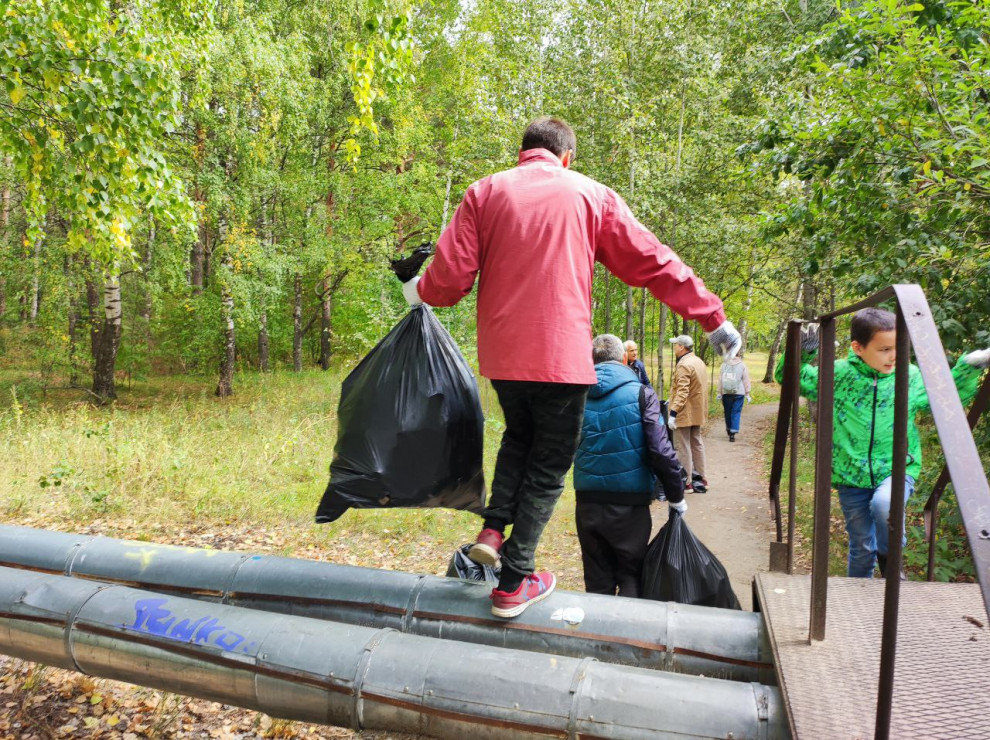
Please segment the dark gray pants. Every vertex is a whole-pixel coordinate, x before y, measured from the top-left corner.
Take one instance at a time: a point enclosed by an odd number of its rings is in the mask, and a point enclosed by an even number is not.
[[[511,524],[513,530],[501,549],[502,567],[523,576],[533,573],[535,569],[534,554],[541,536],[563,489],[565,475],[572,465],[579,439],[588,386],[540,382],[495,380],[492,384],[498,396],[506,424],[496,462],[488,505],[483,514],[486,525],[501,529]]]
[[[576,528],[581,548],[586,592],[639,598],[642,569],[648,546],[652,523],[649,505],[602,504],[579,501],[576,506]]]

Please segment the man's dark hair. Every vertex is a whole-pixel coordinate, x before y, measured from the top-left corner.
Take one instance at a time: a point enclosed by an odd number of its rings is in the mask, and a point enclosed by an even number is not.
[[[531,122],[524,133],[521,147],[523,151],[539,148],[547,149],[557,156],[561,158],[568,149],[576,152],[576,138],[573,129],[563,120],[555,117],[543,116]]]
[[[851,321],[850,333],[852,341],[856,341],[864,347],[870,342],[876,333],[883,331],[894,331],[896,327],[896,317],[894,313],[886,310],[874,308],[866,308],[855,313]]]

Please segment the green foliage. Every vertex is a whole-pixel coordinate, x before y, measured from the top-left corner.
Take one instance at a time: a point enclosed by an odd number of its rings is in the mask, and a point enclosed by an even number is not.
[[[762,122],[755,140],[739,149],[743,155],[757,155],[753,166],[777,178],[791,193],[790,201],[773,219],[771,233],[802,233],[808,246],[806,262],[810,271],[828,270],[852,299],[894,282],[918,282],[929,294],[944,341],[951,350],[990,342],[985,322],[990,315],[990,262],[987,258],[990,217],[986,194],[990,193],[990,119],[985,78],[990,56],[985,39],[990,29],[990,8],[983,2],[896,3],[874,0],[845,7],[839,18],[817,34],[806,37],[793,56],[793,68],[784,107]]]
[[[209,15],[199,3],[188,0],[149,0],[118,10],[114,4],[92,0],[37,2],[10,0],[2,4],[3,32],[0,42],[0,74],[4,81],[3,114],[0,118],[0,143],[24,184],[24,210],[28,217],[23,246],[31,248],[43,238],[46,217],[54,207],[65,221],[68,245],[73,251],[84,251],[105,266],[136,261],[130,235],[141,213],[148,213],[170,227],[186,226],[194,219],[179,179],[163,153],[162,143],[179,128],[182,107],[180,81],[184,53],[194,45],[189,40],[209,27]]]

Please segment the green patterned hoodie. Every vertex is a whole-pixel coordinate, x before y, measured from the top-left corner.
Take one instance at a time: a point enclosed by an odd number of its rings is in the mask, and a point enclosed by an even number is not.
[[[895,373],[881,374],[871,368],[850,350],[848,359],[835,361],[833,470],[832,485],[875,489],[892,471]],[[919,368],[912,363],[909,368],[908,475],[917,480],[921,469],[921,446],[918,430],[914,420],[918,412],[931,410]],[[982,371],[959,359],[951,372],[963,403],[968,403],[976,394]],[[809,364],[815,353],[803,353],[800,375],[800,393],[812,401],[817,400],[818,368]],[[783,353],[778,362],[775,375],[778,382],[782,382],[784,359]]]

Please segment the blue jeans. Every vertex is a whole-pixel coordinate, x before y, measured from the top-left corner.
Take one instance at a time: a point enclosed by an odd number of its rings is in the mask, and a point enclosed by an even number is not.
[[[739,432],[740,428],[741,414],[745,400],[745,396],[741,394],[723,394],[722,399],[726,429],[727,433],[732,434]]]
[[[886,556],[888,552],[888,523],[891,505],[892,478],[888,477],[875,489],[838,486],[839,499],[844,516],[849,540],[847,573],[851,577],[872,578],[877,554]],[[905,505],[914,491],[914,478],[906,475],[905,488]],[[906,545],[906,536],[901,542]]]

